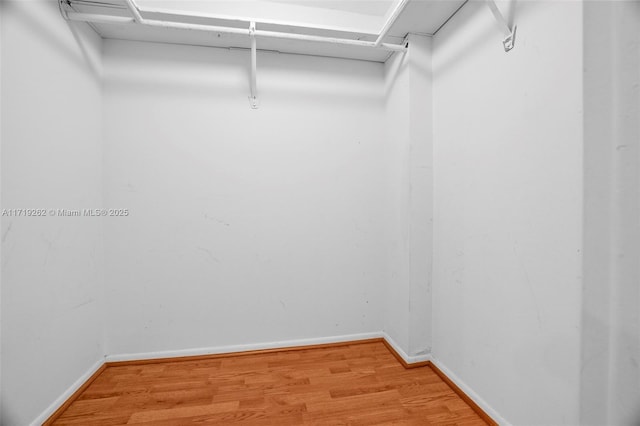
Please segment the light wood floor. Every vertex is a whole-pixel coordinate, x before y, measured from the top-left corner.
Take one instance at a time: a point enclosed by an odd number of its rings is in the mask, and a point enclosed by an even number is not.
[[[169,362],[142,365],[108,366],[56,421],[54,425],[200,425],[223,424],[280,425],[312,424],[317,425],[372,425],[376,424],[413,425],[485,425],[482,419],[428,367],[405,369],[381,342],[334,347],[228,357],[204,360]]]

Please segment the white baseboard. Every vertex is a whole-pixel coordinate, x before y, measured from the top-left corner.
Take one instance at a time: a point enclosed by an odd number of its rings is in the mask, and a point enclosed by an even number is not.
[[[202,348],[197,348],[182,350],[173,350],[152,352],[138,353],[107,355],[105,358],[106,362],[128,361],[176,357],[218,354],[282,348],[323,344],[340,343],[340,342],[361,340],[384,337],[381,332],[372,332],[370,333],[365,333],[316,338],[292,340],[259,343],[255,344],[233,345]]]
[[[505,419],[483,399],[468,385],[439,360],[433,357],[432,356],[431,362],[440,370],[465,393],[470,398],[488,415],[501,426],[511,426],[511,424]]]
[[[382,336],[387,342],[402,358],[407,364],[419,363],[420,362],[431,361],[431,354],[424,354],[420,355],[410,356],[385,332],[382,332]]]
[[[62,394],[44,411],[35,419],[31,422],[30,426],[40,426],[60,407],[97,371],[101,368],[104,363],[104,359],[100,359],[93,365],[80,377]]]

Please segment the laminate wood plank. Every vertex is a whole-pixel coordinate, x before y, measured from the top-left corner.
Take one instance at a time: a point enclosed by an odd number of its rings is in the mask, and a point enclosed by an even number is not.
[[[135,363],[109,364],[52,424],[58,425],[118,425],[155,426],[239,424],[256,426],[309,424],[318,425],[456,425],[473,426],[486,424],[463,399],[429,367],[405,369],[380,339],[363,343],[290,350],[261,352],[240,356],[235,355],[191,358],[184,360],[154,361],[150,364]]]
[[[57,426],[85,426],[89,425],[112,426],[120,426],[126,424],[130,416],[128,413],[115,413],[111,414],[94,414],[80,417],[66,416],[66,415],[62,418],[57,419],[54,424]]]
[[[65,412],[65,416],[78,417],[91,413],[109,411],[114,406],[116,402],[120,400],[120,396],[113,396],[115,397],[85,400],[76,400]]]
[[[146,410],[136,412],[132,414],[128,422],[130,424],[149,422],[153,422],[161,420],[179,419],[185,417],[192,417],[198,415],[203,415],[224,413],[236,411],[239,406],[239,401],[229,401],[231,402],[214,403],[210,404],[193,406],[162,409]]]

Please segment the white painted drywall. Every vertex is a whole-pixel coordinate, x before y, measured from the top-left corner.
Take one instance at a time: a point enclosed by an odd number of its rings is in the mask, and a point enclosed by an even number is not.
[[[386,279],[385,218],[387,161],[385,157],[383,69],[382,64],[258,52],[258,110],[249,109],[249,53],[244,50],[229,50],[106,40],[104,47],[105,203],[111,208],[129,208],[130,217],[107,219],[105,233],[108,315],[107,354],[121,354],[264,343],[381,331],[382,292]]]
[[[498,2],[507,17],[512,13],[518,26],[517,47],[507,54],[502,49],[500,28],[484,2],[470,2],[433,38],[434,96],[434,212],[433,356],[512,424],[579,424],[582,215],[583,211],[582,44],[582,6],[581,2],[529,1],[516,3],[516,9],[509,11],[506,2]]]
[[[640,420],[640,289],[640,146],[640,3],[633,1],[604,2],[585,2],[584,11],[584,25],[585,173],[584,278],[581,377],[581,425],[636,425]]]
[[[389,164],[387,180],[389,199],[387,210],[389,224],[386,246],[386,253],[389,264],[387,283],[385,287],[384,321],[384,331],[396,345],[407,354],[409,349],[409,295],[410,291],[408,246],[407,248],[409,225],[408,213],[409,209],[409,150],[411,137],[409,108],[410,90],[408,54],[395,54],[385,63],[386,127],[385,137],[389,141],[386,145],[386,157]]]
[[[56,1],[2,1],[1,93],[2,209],[57,209],[96,208],[101,206],[101,98],[100,79],[85,58],[83,51],[98,65],[101,40],[92,32],[78,25],[76,36],[60,16]],[[2,425],[25,425],[34,420],[104,355],[100,301],[102,281],[102,225],[100,219],[69,217],[3,217],[1,221],[2,249],[2,385]]]
[[[2,380],[3,382],[2,373],[2,340],[1,336],[2,332],[2,317],[1,313],[2,301],[2,272],[3,268],[2,255],[2,245],[0,240],[0,423],[2,420],[3,407],[2,388]],[[1,190],[2,176],[1,170],[2,160],[2,133],[1,129],[2,125],[2,81],[3,83],[2,74],[2,54],[0,53],[0,188]],[[0,3],[0,25],[2,25],[3,19],[3,9],[4,11],[3,3]],[[3,45],[3,32],[0,27],[0,52]],[[0,209],[2,206],[2,192],[0,189]]]
[[[430,37],[411,34],[408,39],[410,44],[409,57],[410,80],[409,87],[410,91],[409,108],[411,141],[408,152],[409,180],[409,208],[408,253],[410,290],[409,297],[409,342],[408,355],[413,356],[430,356],[432,341],[432,291],[431,287],[432,275],[433,205],[433,121],[432,66],[432,45]]]
[[[390,172],[388,182],[391,205],[388,211],[389,230],[387,252],[390,268],[388,272],[384,310],[384,331],[404,353],[411,357],[429,355],[431,348],[431,272],[432,250],[433,178],[431,41],[429,37],[411,34],[408,38],[409,44],[408,53],[397,53],[385,63],[385,71],[387,160]]]

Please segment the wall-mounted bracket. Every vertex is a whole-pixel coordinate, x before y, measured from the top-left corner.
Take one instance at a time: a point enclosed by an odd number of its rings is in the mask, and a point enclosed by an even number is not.
[[[348,31],[344,33],[352,33],[352,37],[347,34],[344,38],[286,32],[256,29],[256,22],[239,17],[231,19],[227,16],[220,16],[216,19],[249,22],[249,29],[232,26],[225,26],[197,23],[172,20],[168,21],[144,17],[157,14],[159,10],[142,8],[137,5],[136,0],[122,0],[131,16],[124,16],[120,14],[88,13],[76,11],[73,7],[74,2],[80,2],[85,0],[58,0],[61,14],[65,20],[101,24],[136,25],[166,29],[195,31],[218,34],[231,34],[250,37],[251,49],[250,92],[249,101],[252,109],[257,109],[259,105],[257,94],[256,71],[256,61],[257,55],[256,38],[266,38],[284,40],[294,40],[318,43],[384,50],[394,52],[406,52],[408,48],[407,44],[383,43],[383,40],[409,0],[396,0],[396,5],[392,14],[387,20],[383,29],[375,41],[367,41],[354,38],[361,34]],[[199,15],[185,15],[185,19],[199,17]]]
[[[487,3],[490,9],[506,37],[502,41],[505,52],[510,51],[515,46],[515,42],[517,26],[513,25],[513,27],[511,27],[500,11],[496,4],[494,0],[486,0]]]
[[[514,25],[509,35],[505,36],[507,37],[503,39],[503,44],[505,52],[507,52],[511,50],[515,46],[515,42],[517,26],[515,25]]]
[[[250,88],[250,94],[249,99],[251,108],[256,110],[259,106],[257,95],[257,45],[255,33],[256,31],[256,25],[254,21],[250,22],[249,32],[251,43],[251,65]]]

